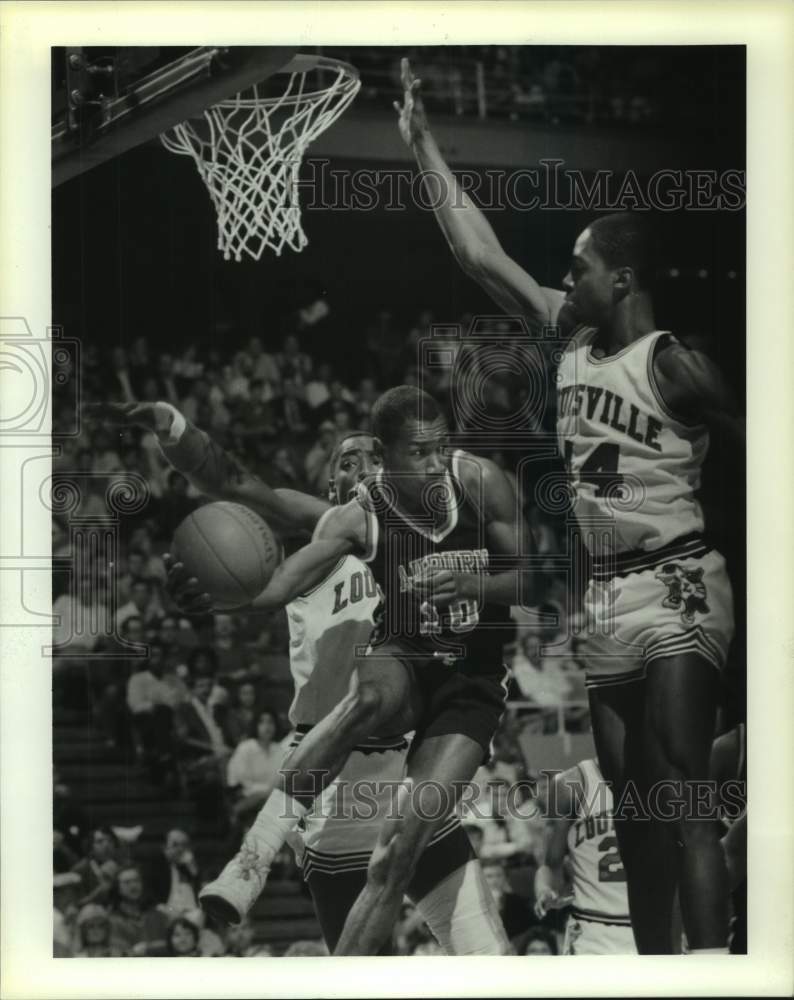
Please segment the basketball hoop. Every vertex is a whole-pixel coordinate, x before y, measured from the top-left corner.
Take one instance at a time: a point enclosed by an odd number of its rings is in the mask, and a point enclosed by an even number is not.
[[[218,247],[226,258],[241,261],[244,253],[258,261],[267,246],[279,257],[285,245],[298,252],[308,243],[301,226],[298,182],[300,165],[307,146],[347,109],[361,86],[357,69],[339,60],[319,56],[297,55],[274,76],[290,75],[285,90],[275,97],[265,92],[272,89],[272,78],[205,110],[202,118],[176,125],[159,136],[163,144],[170,152],[193,157],[218,216]]]

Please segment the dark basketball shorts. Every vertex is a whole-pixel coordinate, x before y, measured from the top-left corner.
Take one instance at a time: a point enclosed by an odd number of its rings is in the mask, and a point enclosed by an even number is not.
[[[421,706],[421,715],[416,727],[413,746],[425,739],[451,734],[463,734],[483,747],[484,759],[489,759],[492,753],[492,741],[505,709],[508,671],[502,660],[502,644],[473,644],[464,657],[453,659],[419,656],[414,646],[391,639],[372,650],[375,655],[397,659],[405,665],[413,679]]]

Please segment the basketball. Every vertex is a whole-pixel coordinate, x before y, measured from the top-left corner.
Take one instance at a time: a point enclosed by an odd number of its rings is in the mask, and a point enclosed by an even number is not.
[[[210,594],[217,609],[228,610],[248,604],[265,589],[280,559],[280,546],[266,522],[253,511],[242,505],[230,502],[216,502],[202,506],[187,517],[176,530],[171,551],[174,558],[183,563],[188,573],[197,578],[202,589]]]

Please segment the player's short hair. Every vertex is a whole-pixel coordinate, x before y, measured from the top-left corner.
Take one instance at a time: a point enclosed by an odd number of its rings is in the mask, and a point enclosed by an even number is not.
[[[334,448],[330,460],[330,468],[332,477],[340,457],[343,447],[347,441],[353,438],[360,437],[374,438],[373,432],[355,430],[347,432],[344,435],[337,443]]]
[[[385,391],[374,403],[371,416],[373,433],[385,446],[394,443],[406,422],[411,419],[419,421],[431,421],[444,416],[440,406],[432,396],[415,386],[401,385]]]
[[[652,285],[656,269],[656,242],[653,227],[646,216],[630,212],[618,212],[599,217],[589,225],[593,248],[604,260],[608,266],[613,268],[627,266],[633,269],[638,285],[646,290]]]

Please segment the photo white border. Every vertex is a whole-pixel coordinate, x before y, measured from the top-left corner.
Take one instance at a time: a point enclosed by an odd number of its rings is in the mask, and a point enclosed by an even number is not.
[[[519,996],[790,995],[794,989],[794,841],[792,837],[794,601],[791,573],[794,393],[792,334],[792,162],[794,5],[784,2],[597,2],[593,0],[509,3],[336,3],[5,2],[0,9],[0,316],[24,316],[37,337],[51,322],[50,226],[50,46],[69,44],[325,44],[747,44],[748,134],[748,681],[750,877],[750,957],[545,959],[525,958],[216,960],[54,960],[51,956],[51,696],[49,662],[40,659],[41,633],[0,627],[0,749],[2,865],[0,994],[4,997],[188,997]],[[25,581],[25,604],[46,612],[50,600],[48,573],[33,573]],[[8,503],[0,506],[0,558],[14,553],[19,526]],[[32,506],[24,514],[42,540],[51,537],[47,511]],[[16,611],[16,597],[0,571],[0,622]],[[0,471],[6,499],[12,465],[0,446]],[[14,412],[8,382],[0,406]]]

